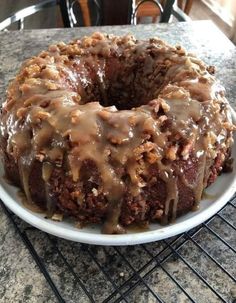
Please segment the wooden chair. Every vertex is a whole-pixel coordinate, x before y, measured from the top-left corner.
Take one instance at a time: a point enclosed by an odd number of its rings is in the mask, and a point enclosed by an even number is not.
[[[85,26],[91,26],[91,21],[90,12],[88,4],[88,0],[77,0],[77,2],[80,6],[83,18],[84,27]]]
[[[191,20],[179,7],[174,5],[176,0],[136,0],[136,7],[133,14],[133,18],[132,19],[134,24],[136,24],[140,19],[140,18],[148,15],[152,17],[152,21],[155,23],[159,15],[160,18],[160,22],[169,22],[171,15],[172,15],[179,21],[187,21]],[[147,7],[145,10],[145,6]],[[150,4],[151,2],[152,6]]]
[[[15,13],[0,23],[0,30],[6,29],[12,24],[17,22],[19,30],[24,28],[24,19],[42,10],[55,6],[59,6],[61,13],[64,27],[74,27],[77,23],[78,16],[75,16],[73,9],[75,5],[79,5],[82,13],[83,22],[84,26],[99,25],[132,24],[136,24],[136,20],[139,20],[141,16],[151,16],[153,23],[157,21],[158,16],[160,16],[160,22],[168,22],[172,14],[180,21],[185,21],[189,20],[188,16],[179,8],[174,6],[175,0],[151,0],[142,0],[135,2],[138,0],[100,0],[101,5],[97,0],[41,0],[39,3],[25,8]],[[97,17],[95,22],[91,21],[90,3],[94,5]],[[149,5],[144,9],[141,14],[139,10],[142,5]]]
[[[156,1],[144,0],[136,0],[136,13],[137,23],[141,23],[140,22],[143,17],[151,17],[152,21],[152,23],[156,23],[157,22],[157,18],[160,17],[160,16],[163,11],[163,9],[160,3]]]
[[[152,18],[152,22],[157,22],[158,17],[160,18],[160,22],[168,22],[172,13],[178,21],[188,21],[190,18],[179,8],[174,5],[175,0],[100,0],[100,6],[97,0],[75,0],[78,5],[79,3],[82,14],[83,19],[83,23],[85,26],[96,25],[111,25],[130,24],[134,24],[139,23],[141,18],[148,16]],[[91,13],[89,7],[89,1],[96,4],[96,8],[98,16],[96,24],[92,24],[91,19]]]
[[[132,22],[133,0],[100,0],[101,4],[100,14],[101,18],[101,25],[116,25],[131,24]]]
[[[184,4],[184,0],[178,0],[177,3],[178,7],[182,10],[183,10],[185,14],[189,15],[191,8],[192,8],[193,0],[185,0],[185,2]]]
[[[187,14],[185,14],[183,10],[182,10],[177,6],[174,5],[175,1],[176,0],[165,0],[164,2],[164,6],[163,13],[162,13],[160,22],[164,23],[169,22],[171,15],[172,15],[179,21],[189,21],[192,19],[188,17]]]
[[[24,29],[24,20],[25,18],[34,14],[44,9],[47,9],[54,6],[59,6],[60,8],[61,13],[64,27],[72,27],[73,23],[70,12],[70,8],[67,0],[43,0],[38,3],[34,5],[24,8],[13,14],[1,22],[0,23],[0,30],[2,30],[6,29],[12,24],[16,22],[17,22],[19,30]]]

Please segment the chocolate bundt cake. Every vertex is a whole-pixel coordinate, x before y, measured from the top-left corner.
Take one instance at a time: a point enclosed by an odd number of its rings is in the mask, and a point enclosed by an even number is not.
[[[89,223],[102,223],[103,233],[124,233],[126,227],[133,223],[137,224],[157,221],[166,223],[198,206],[204,189],[215,180],[217,176],[230,160],[230,152],[233,141],[234,126],[232,122],[228,103],[224,96],[224,90],[214,78],[214,67],[208,67],[200,60],[179,46],[173,47],[156,38],[145,41],[136,40],[133,36],[120,37],[97,33],[68,44],[60,43],[49,47],[48,51],[44,51],[24,63],[16,77],[8,87],[6,102],[2,105],[1,118],[1,147],[6,176],[23,189],[29,205],[37,205],[50,217],[60,214],[64,216],[72,216],[82,225]]]

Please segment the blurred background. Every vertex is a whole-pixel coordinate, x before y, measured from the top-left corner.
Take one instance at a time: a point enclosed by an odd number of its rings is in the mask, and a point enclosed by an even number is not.
[[[210,19],[236,44],[236,0],[158,0],[66,0],[1,0],[0,21],[0,30],[7,29],[9,30],[23,28],[29,29],[44,28],[51,28],[67,26],[85,26],[106,25],[129,24],[135,24],[165,22],[176,22],[178,18],[173,15],[169,18],[169,16],[163,21],[161,15],[165,6],[173,7],[183,16],[184,20],[205,20]],[[46,9],[39,10],[37,13],[27,15],[23,22],[14,23],[12,18],[10,23],[2,22],[10,16],[15,17],[14,13],[18,12],[22,13],[22,9],[31,8],[31,9],[41,3],[46,3]],[[59,4],[63,3],[64,9],[68,9],[69,15],[68,25],[65,25],[65,17],[63,20],[63,11],[60,5],[53,5],[52,4]]]

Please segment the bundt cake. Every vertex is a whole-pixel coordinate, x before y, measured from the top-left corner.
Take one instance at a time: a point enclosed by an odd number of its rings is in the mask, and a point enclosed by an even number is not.
[[[102,223],[102,233],[123,233],[130,224],[147,224],[154,221],[166,223],[198,206],[204,189],[213,182],[224,167],[229,167],[234,128],[228,104],[223,89],[213,76],[214,68],[206,65],[192,54],[188,53],[180,46],[173,47],[157,38],[141,41],[130,35],[121,37],[97,33],[66,44],[61,42],[55,45],[26,61],[15,78],[8,87],[6,100],[2,107],[1,118],[0,144],[7,177],[23,190],[29,205],[37,205],[49,217],[72,216],[82,226],[89,223]]]

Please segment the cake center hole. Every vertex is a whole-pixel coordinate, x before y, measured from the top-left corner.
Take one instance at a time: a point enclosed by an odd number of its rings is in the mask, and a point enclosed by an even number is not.
[[[115,105],[118,110],[128,110],[146,104],[151,100],[157,97],[164,82],[164,78],[166,73],[166,69],[164,66],[158,67],[158,73],[154,72],[157,69],[156,62],[151,56],[146,56],[145,61],[133,60],[133,62],[123,62],[113,58],[105,63],[105,68],[104,65],[104,61],[96,63],[96,65],[85,65],[89,76],[84,96],[82,96],[82,103],[98,101],[103,107]]]

